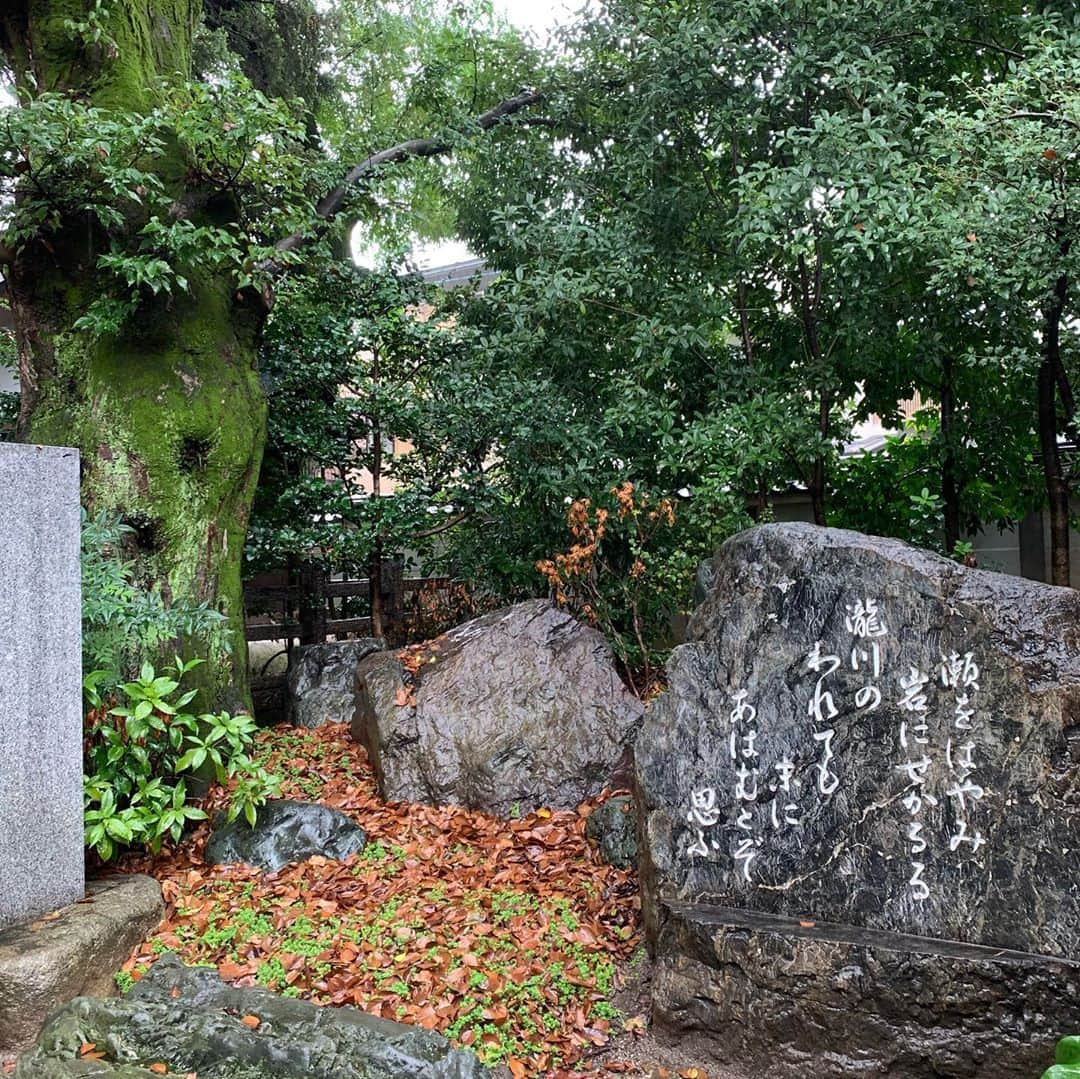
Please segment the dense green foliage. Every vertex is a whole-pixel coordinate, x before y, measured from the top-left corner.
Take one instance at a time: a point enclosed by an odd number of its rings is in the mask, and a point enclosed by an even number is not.
[[[274,781],[247,756],[256,730],[253,719],[221,712],[196,715],[187,710],[200,692],[194,687],[177,696],[181,680],[204,661],[175,659],[175,676],[158,675],[147,658],[198,645],[209,654],[228,645],[223,616],[204,605],[166,601],[158,586],[139,583],[132,562],[123,558],[123,545],[134,530],[101,512],[91,519],[83,510],[81,554],[84,694],[87,713],[84,735],[86,845],[106,862],[126,846],[148,845],[156,851],[166,837],[178,840],[187,822],[206,817],[194,799],[196,775],[214,775],[219,781],[236,780],[229,812],[253,820],[255,809],[274,790]]]
[[[383,554],[425,550],[486,501],[485,460],[491,446],[494,417],[508,402],[496,398],[476,365],[476,354],[463,332],[432,314],[433,293],[421,280],[388,272],[371,272],[338,264],[296,279],[282,290],[269,324],[262,353],[262,369],[270,400],[268,445],[249,540],[249,556],[256,565],[275,566],[316,556],[336,568],[366,570]]]
[[[167,837],[178,842],[188,822],[206,818],[206,812],[196,804],[189,786],[199,772],[212,774],[219,783],[234,781],[227,817],[232,820],[242,813],[253,826],[257,809],[277,788],[279,782],[249,757],[257,727],[250,715],[231,716],[225,712],[195,715],[185,710],[198,693],[191,689],[176,697],[182,678],[200,662],[175,660],[175,677],[157,675],[150,663],[144,663],[136,679],[117,688],[125,704],[110,707],[98,697],[92,683],[87,688],[90,710],[86,725],[85,844],[105,862],[125,847],[146,845],[156,852]]]
[[[124,542],[135,530],[103,512],[91,517],[83,509],[81,536],[82,637],[83,645],[82,666],[85,681],[99,699],[109,699],[122,683],[132,680],[146,660],[194,644],[209,652],[230,647],[222,631],[224,618],[205,604],[194,605],[181,599],[166,602],[157,583],[144,585],[137,580],[134,562],[124,557]]]
[[[457,553],[476,577],[525,588],[533,563],[565,547],[564,499],[600,499],[623,483],[678,499],[672,551],[697,554],[752,518],[769,519],[775,496],[805,489],[817,520],[891,534],[964,557],[973,532],[1015,523],[1032,509],[1060,507],[1073,479],[1058,440],[1073,433],[1072,381],[1077,367],[1073,169],[1080,110],[1080,26],[1071,5],[872,3],[847,6],[771,0],[731,5],[608,0],[565,34],[546,125],[500,132],[479,147],[459,218],[470,241],[504,277],[463,309],[495,369],[534,386],[535,426],[502,432],[497,446],[503,510],[461,540]],[[901,428],[900,402],[917,394],[925,405],[914,425],[878,455],[842,460],[839,453],[854,425],[874,414]],[[672,593],[675,607],[689,601],[690,556]],[[1052,571],[1067,581],[1067,542]],[[667,624],[658,616],[650,627],[659,640]]]
[[[266,401],[257,371],[258,344],[279,277],[299,263],[301,249],[339,256],[355,221],[365,218],[369,237],[390,245],[412,231],[437,233],[448,228],[445,197],[422,172],[421,157],[447,153],[482,130],[475,118],[517,87],[515,79],[529,58],[514,36],[499,27],[486,2],[448,5],[421,0],[388,8],[371,0],[343,2],[321,11],[311,0],[285,0],[263,5],[193,0],[62,0],[55,4],[16,0],[0,8],[0,45],[16,101],[0,107],[0,271],[14,320],[23,380],[17,435],[22,439],[75,446],[81,452],[83,501],[91,511],[116,514],[135,528],[137,571],[177,600],[210,607],[226,617],[233,648],[200,653],[206,661],[193,674],[219,703],[234,709],[248,704],[241,585],[242,553],[266,435]],[[391,153],[383,169],[368,158],[411,136],[429,136],[426,148]]]

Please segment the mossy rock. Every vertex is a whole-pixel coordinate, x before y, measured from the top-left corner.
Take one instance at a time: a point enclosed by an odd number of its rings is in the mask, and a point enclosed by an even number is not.
[[[351,1007],[322,1008],[305,1001],[283,998],[263,989],[239,989],[225,985],[213,969],[185,967],[175,956],[164,956],[126,997],[115,999],[77,998],[50,1018],[35,1047],[19,1060],[15,1079],[79,1079],[98,1076],[109,1079],[150,1079],[163,1063],[171,1074],[197,1073],[200,1079],[479,1079],[490,1074],[472,1052],[455,1049],[438,1033],[374,1017]],[[80,1053],[86,1043],[92,1043],[101,1060],[85,1059]]]
[[[1055,1055],[1055,1064],[1043,1073],[1042,1079],[1080,1079],[1080,1036],[1070,1036],[1062,1039],[1058,1044]]]

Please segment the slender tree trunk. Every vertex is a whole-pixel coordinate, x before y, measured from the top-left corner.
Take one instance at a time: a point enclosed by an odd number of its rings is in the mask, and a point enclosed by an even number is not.
[[[1060,358],[1060,325],[1068,293],[1068,278],[1063,274],[1057,280],[1052,298],[1046,313],[1043,333],[1042,358],[1038,375],[1038,408],[1039,436],[1050,521],[1050,557],[1051,583],[1063,586],[1071,584],[1070,561],[1069,492],[1062,465],[1058,442],[1057,387]]]
[[[809,488],[815,524],[824,527],[827,523],[827,519],[825,506],[826,472],[824,455],[818,454],[813,463]],[[830,394],[823,388],[819,402],[819,432],[823,439],[828,438],[830,425]]]
[[[942,379],[940,397],[940,418],[943,449],[942,454],[941,495],[944,507],[945,544],[947,553],[953,553],[960,540],[960,519],[959,490],[955,449],[955,405],[954,362],[951,354],[946,354],[942,361]]]
[[[824,358],[822,353],[818,331],[817,314],[821,285],[820,255],[816,258],[812,280],[804,256],[800,255],[798,261],[800,285],[800,303],[805,345],[812,366],[822,381],[818,405],[818,431],[823,441],[827,439],[830,431],[831,407],[831,394],[825,386]],[[825,526],[827,522],[825,506],[826,472],[825,457],[819,452],[812,463],[808,485],[815,525]]]
[[[264,313],[256,298],[237,296],[227,279],[189,273],[192,295],[146,300],[117,337],[95,338],[73,327],[101,288],[96,262],[106,242],[83,218],[64,219],[46,238],[28,242],[5,269],[16,329],[22,389],[21,438],[77,446],[83,461],[82,498],[89,511],[116,511],[134,530],[133,554],[142,577],[160,585],[166,597],[208,604],[227,615],[230,653],[214,648],[197,671],[207,692],[201,707],[249,704],[240,575],[248,516],[257,480],[265,434],[265,402],[256,371],[257,342]],[[192,38],[199,9],[198,0],[111,0],[101,8],[112,43],[105,47],[74,46],[61,16],[84,16],[86,4],[17,0],[0,12],[0,39],[23,92],[67,91],[103,109],[151,110],[161,81],[190,71]],[[236,208],[189,187],[187,162],[175,146],[163,154],[156,171],[196,223],[228,224]]]
[[[371,426],[372,450],[372,496],[375,508],[376,536],[372,546],[369,570],[371,606],[372,635],[380,638],[384,636],[385,624],[385,614],[383,598],[383,568],[384,556],[382,540],[378,533],[381,523],[382,428],[377,415]],[[372,380],[378,395],[380,367],[378,349],[373,352],[372,365]],[[378,404],[374,410],[378,414]]]

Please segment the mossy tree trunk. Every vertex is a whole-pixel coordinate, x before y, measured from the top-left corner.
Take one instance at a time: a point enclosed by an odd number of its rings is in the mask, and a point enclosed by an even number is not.
[[[236,293],[227,279],[190,272],[191,294],[147,300],[119,336],[96,339],[73,327],[101,288],[95,262],[106,241],[87,220],[74,216],[9,255],[4,271],[16,328],[23,398],[20,431],[24,440],[77,446],[83,458],[83,500],[88,509],[117,511],[133,529],[139,569],[170,597],[208,603],[229,616],[232,653],[207,655],[200,679],[210,693],[199,704],[236,707],[248,700],[240,575],[247,521],[257,479],[265,433],[265,400],[255,365],[263,312],[256,296]],[[161,79],[188,78],[199,0],[110,0],[104,7],[109,41],[93,48],[73,38],[64,20],[86,19],[88,0],[17,0],[0,15],[0,37],[21,89],[31,94],[46,90],[68,92],[105,109],[151,110]],[[181,210],[196,223],[227,224],[236,211],[226,198],[192,189],[191,171],[177,149],[153,165]]]

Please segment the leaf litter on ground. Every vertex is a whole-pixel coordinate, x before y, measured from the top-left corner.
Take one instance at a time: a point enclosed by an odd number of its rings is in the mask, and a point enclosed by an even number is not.
[[[370,764],[343,724],[311,730],[281,727],[260,733],[258,757],[282,779],[282,797],[317,801],[345,812],[367,831],[368,846],[343,862],[316,857],[269,874],[248,866],[207,866],[202,858],[210,828],[205,823],[178,847],[153,856],[128,857],[123,868],[148,872],[161,881],[167,912],[162,926],[132,954],[119,978],[140,979],[160,955],[173,951],[185,962],[215,966],[223,980],[238,986],[256,985],[325,1005],[352,1005],[373,1014],[439,1031],[457,1045],[471,1047],[487,1064],[505,1063],[513,1075],[567,1077],[595,1070],[624,1071],[619,1062],[603,1059],[613,1037],[623,1032],[623,1018],[610,1000],[620,985],[619,966],[639,945],[640,905],[636,876],[603,864],[584,833],[585,818],[603,796],[572,811],[545,809],[508,821],[454,806],[437,807],[380,801]],[[215,786],[206,799],[209,811],[225,806],[229,792]]]

